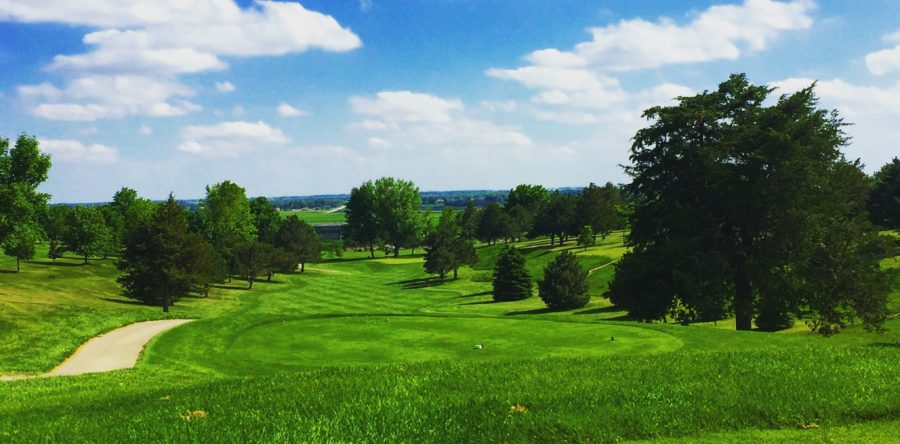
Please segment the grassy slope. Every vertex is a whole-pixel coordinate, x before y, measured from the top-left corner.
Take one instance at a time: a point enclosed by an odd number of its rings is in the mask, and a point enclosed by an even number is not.
[[[501,246],[479,248],[482,261],[455,281],[440,285],[422,275],[420,257],[347,261],[314,265],[304,276],[279,276],[274,283],[260,283],[253,291],[217,290],[210,299],[184,301],[172,315],[207,318],[172,331],[154,341],[136,370],[72,378],[22,381],[0,384],[0,440],[58,439],[243,441],[248,440],[365,440],[399,438],[417,441],[606,440],[709,435],[728,442],[746,428],[763,440],[844,433],[843,437],[885,437],[883,427],[855,426],[856,422],[885,419],[889,431],[900,414],[900,367],[896,366],[898,318],[891,320],[892,334],[878,337],[853,328],[836,338],[824,339],[801,333],[779,335],[725,331],[720,329],[611,321],[622,316],[601,297],[611,266],[592,274],[593,303],[581,310],[547,314],[537,298],[511,303],[491,303],[484,274]],[[102,299],[118,300],[109,263],[86,267],[48,267],[26,263],[22,275],[3,274],[0,278],[29,279],[0,294],[0,324],[10,325],[2,343],[7,369],[40,370],[75,343],[70,323],[84,332],[105,330],[107,325],[161,316],[156,310]],[[587,269],[603,265],[623,254],[620,237],[613,236],[597,248],[577,251]],[[535,242],[522,245],[534,276],[553,255]],[[60,299],[70,308],[63,316],[43,318]],[[178,415],[202,409],[209,417],[187,422]],[[50,282],[49,273],[60,273],[57,288],[33,284],[36,279]],[[527,413],[510,413],[511,404],[525,404]],[[822,427],[809,432],[795,429],[814,422]],[[17,301],[41,298],[44,304],[19,305]],[[485,350],[473,350],[473,343],[485,343]]]

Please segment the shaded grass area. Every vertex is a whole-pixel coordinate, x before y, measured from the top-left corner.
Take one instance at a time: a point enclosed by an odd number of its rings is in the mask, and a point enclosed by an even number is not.
[[[241,378],[190,379],[176,373],[136,371],[73,378],[18,381],[0,386],[0,429],[5,441],[119,441],[266,442],[281,441],[536,442],[596,441],[601,442],[724,433],[747,429],[777,429],[765,432],[769,437],[796,436],[794,432],[810,423],[830,428],[865,421],[896,419],[900,411],[900,368],[896,364],[896,354],[884,349],[803,347],[733,352],[679,352],[658,356],[624,356],[617,358],[515,360],[491,363],[460,363],[446,362],[334,368]],[[181,416],[196,410],[204,413],[185,420]]]

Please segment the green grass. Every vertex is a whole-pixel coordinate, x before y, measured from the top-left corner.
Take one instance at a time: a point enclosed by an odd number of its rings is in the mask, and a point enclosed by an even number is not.
[[[606,441],[670,438],[692,441],[727,442],[751,435],[761,441],[820,440],[890,442],[900,417],[899,317],[891,318],[887,335],[874,335],[854,327],[833,338],[820,338],[799,328],[780,334],[730,331],[722,328],[632,323],[602,296],[614,267],[597,268],[590,276],[592,302],[582,309],[549,313],[538,298],[494,304],[489,293],[491,266],[503,245],[478,247],[479,264],[461,271],[460,279],[442,284],[422,272],[421,255],[368,259],[365,252],[349,253],[344,260],[311,265],[303,275],[276,276],[274,282],[258,282],[251,291],[217,287],[207,299],[186,299],[176,305],[170,316],[201,319],[153,339],[136,369],[97,375],[0,382],[0,441],[190,441],[201,442],[292,441]],[[67,265],[24,262],[22,274],[0,274],[0,373],[46,371],[87,337],[134,320],[163,318],[160,309],[131,304],[119,296],[111,260],[83,267],[66,258]],[[563,248],[575,252],[587,270],[615,262],[624,252],[621,233],[615,233],[599,245],[585,250],[569,245],[548,249],[545,239],[520,243],[533,277]],[[202,409],[208,416],[185,422],[181,414]],[[13,262],[0,257],[0,269],[13,269]],[[525,406],[526,413],[510,412],[516,403]],[[897,292],[891,295],[892,310],[897,310]],[[888,259],[884,268],[896,268],[896,260]]]
[[[303,210],[293,210],[283,211],[280,213],[282,217],[287,217],[291,215],[295,215],[304,221],[310,224],[322,223],[345,222],[346,220],[346,215],[343,211],[339,212],[330,212],[326,211],[302,209]],[[428,219],[432,224],[436,224],[440,217],[441,212],[437,211],[428,212]]]

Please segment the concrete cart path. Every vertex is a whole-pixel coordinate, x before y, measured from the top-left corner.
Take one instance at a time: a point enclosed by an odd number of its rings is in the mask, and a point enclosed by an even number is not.
[[[191,319],[170,319],[135,323],[111,331],[91,339],[77,349],[73,355],[46,375],[50,376],[75,375],[88,373],[105,372],[134,367],[146,344],[156,335],[173,328],[192,321]]]

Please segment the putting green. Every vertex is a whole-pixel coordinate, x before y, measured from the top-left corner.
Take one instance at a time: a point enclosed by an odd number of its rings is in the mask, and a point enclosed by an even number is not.
[[[559,322],[527,319],[426,317],[410,316],[353,316],[282,321],[260,325],[243,332],[228,349],[225,358],[229,363],[256,369],[283,369],[295,367],[358,365],[413,361],[444,360],[489,360],[546,357],[579,357],[603,355],[630,354],[672,351],[682,346],[681,340],[673,336],[649,329],[618,325]],[[475,344],[483,344],[483,349],[476,349]]]

